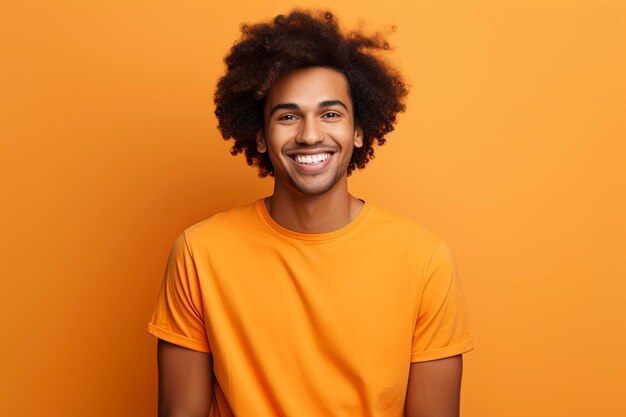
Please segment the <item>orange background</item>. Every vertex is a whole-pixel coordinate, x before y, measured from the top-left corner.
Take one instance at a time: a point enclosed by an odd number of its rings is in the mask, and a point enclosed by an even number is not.
[[[539,416],[626,416],[626,167],[626,3],[622,1],[385,1],[366,6],[359,0],[339,1],[301,1],[302,6],[331,7],[349,28],[361,18],[374,30],[396,24],[391,60],[403,70],[412,87],[407,112],[368,168],[352,177],[352,193],[412,218],[445,237],[456,255],[470,306],[477,349],[466,356],[462,406],[464,417]],[[229,144],[218,138],[211,94],[223,67],[221,59],[238,35],[238,25],[289,10],[287,2],[246,0],[218,5],[210,2],[120,1],[13,2],[2,7],[1,38],[0,135],[2,266],[1,280],[0,411],[8,416],[156,416],[156,375],[155,340],[145,333],[170,245],[184,228],[215,213],[269,194],[272,181],[257,179],[254,171],[228,153]]]

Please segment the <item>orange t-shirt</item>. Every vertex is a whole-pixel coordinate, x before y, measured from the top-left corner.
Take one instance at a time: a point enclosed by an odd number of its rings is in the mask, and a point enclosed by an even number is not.
[[[470,351],[473,347],[462,290],[450,252],[444,241],[407,218],[391,214],[367,201],[359,214],[349,225],[330,233],[306,234],[287,230],[272,220],[261,199],[249,205],[216,215],[186,230],[175,243],[168,261],[160,293],[148,330],[150,334],[174,344],[213,355],[215,398],[210,416],[272,417],[277,416],[403,416],[410,363],[445,358]]]

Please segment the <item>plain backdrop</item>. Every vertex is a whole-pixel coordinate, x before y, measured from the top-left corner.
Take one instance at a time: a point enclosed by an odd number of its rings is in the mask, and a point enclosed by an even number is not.
[[[346,27],[387,31],[393,48],[388,59],[404,73],[411,87],[407,111],[367,169],[351,177],[351,193],[396,212],[406,214],[444,238],[455,253],[469,305],[477,349],[466,356],[461,411],[465,417],[626,416],[626,167],[626,3],[622,1],[536,0],[308,1],[299,6],[332,9]],[[224,68],[222,58],[239,35],[239,24],[270,18],[297,5],[288,1],[13,1],[2,5],[0,16],[0,216],[2,241],[0,283],[0,414],[8,416],[156,416],[156,376],[155,339],[145,334],[170,246],[182,229],[219,212],[271,193],[271,179],[260,180],[242,157],[233,158],[217,131],[211,94]]]

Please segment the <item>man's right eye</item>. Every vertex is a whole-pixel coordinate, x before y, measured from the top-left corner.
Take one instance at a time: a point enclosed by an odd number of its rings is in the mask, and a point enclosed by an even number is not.
[[[280,116],[278,120],[285,121],[291,121],[296,120],[296,116],[292,114],[287,114]]]

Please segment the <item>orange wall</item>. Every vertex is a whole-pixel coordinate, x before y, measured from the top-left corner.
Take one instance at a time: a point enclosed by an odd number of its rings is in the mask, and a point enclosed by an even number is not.
[[[358,0],[338,1],[301,1],[304,6],[331,6],[349,26],[360,17],[378,29],[395,23],[393,62],[400,66],[413,86],[406,114],[367,170],[352,177],[352,193],[409,216],[445,237],[456,255],[470,306],[478,349],[467,356],[462,406],[464,417],[626,416],[626,263],[626,111],[626,3],[622,1],[409,1],[387,0],[368,7]],[[212,111],[212,90],[223,67],[220,59],[238,35],[238,25],[286,11],[285,2],[244,0],[219,6],[215,2],[113,1],[16,1],[4,6],[0,26],[0,141],[2,264],[0,306],[3,333],[0,349],[0,411],[6,416],[156,416],[155,340],[145,333],[168,251],[175,237],[186,227],[214,213],[270,193],[270,180],[259,180],[240,158],[232,158],[217,133]]]

